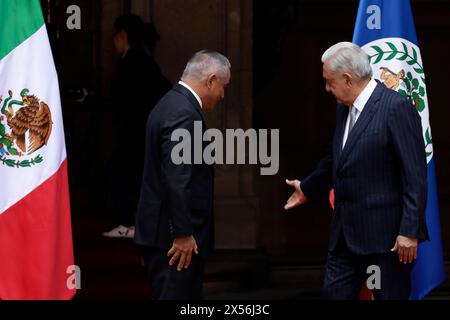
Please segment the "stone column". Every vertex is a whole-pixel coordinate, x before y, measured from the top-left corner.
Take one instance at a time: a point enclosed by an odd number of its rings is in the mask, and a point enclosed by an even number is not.
[[[222,2],[222,21],[218,20],[221,32],[224,36],[224,52],[230,60],[232,65],[232,77],[231,84],[228,88],[224,107],[219,110],[216,121],[223,130],[241,128],[245,130],[252,127],[252,112],[253,108],[252,89],[252,13],[253,1],[230,0]],[[260,171],[254,166],[233,164],[235,165],[220,165],[216,167],[216,248],[256,248],[259,244],[259,203],[255,193],[254,176]]]

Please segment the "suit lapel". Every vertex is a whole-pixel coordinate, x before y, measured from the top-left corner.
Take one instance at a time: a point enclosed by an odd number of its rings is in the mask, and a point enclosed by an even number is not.
[[[185,96],[191,104],[201,116],[204,127],[205,128],[207,128],[206,120],[205,119],[204,112],[201,107],[198,101],[192,93],[185,87],[177,83],[174,87],[173,90]]]
[[[383,84],[378,83],[374,91],[365,106],[349,135],[348,135],[346,143],[339,158],[337,168],[341,167],[350,153],[358,139],[372,119],[374,114],[377,110],[377,105],[383,91]],[[342,145],[342,138],[341,140],[341,147]]]

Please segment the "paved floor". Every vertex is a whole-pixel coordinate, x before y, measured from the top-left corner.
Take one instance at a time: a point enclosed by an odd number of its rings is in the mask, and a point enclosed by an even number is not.
[[[263,252],[253,251],[218,251],[216,255],[210,258],[207,265],[204,289],[206,300],[291,300],[320,299],[323,274],[323,263],[307,264],[297,261],[295,257],[267,257]],[[102,232],[110,227],[109,220],[98,217],[74,217],[74,242],[76,263],[81,267],[81,287],[76,296],[76,300],[116,299],[136,300],[147,300],[150,295],[145,268],[143,267],[139,251],[134,245],[131,239],[110,239],[102,237]],[[435,300],[450,299],[450,281],[448,280],[438,287],[426,298]],[[447,263],[447,274],[450,275],[450,265]]]

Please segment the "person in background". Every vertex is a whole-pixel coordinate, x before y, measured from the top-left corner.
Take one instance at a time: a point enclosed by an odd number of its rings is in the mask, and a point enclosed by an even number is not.
[[[148,55],[146,48],[151,43],[153,50],[159,37],[153,25],[154,33],[149,33],[146,26],[138,16],[131,14],[127,14],[117,18],[114,23],[113,34],[114,47],[119,57],[114,77],[112,82],[111,101],[103,102],[103,108],[111,108],[115,115],[114,121],[115,135],[113,150],[108,162],[108,184],[114,212],[114,219],[117,226],[102,234],[106,237],[121,238],[134,238],[134,222],[142,175],[144,158],[145,130],[146,121],[154,106],[163,95],[171,89],[172,85],[163,75],[153,57]],[[132,163],[122,161],[125,154],[133,158]]]

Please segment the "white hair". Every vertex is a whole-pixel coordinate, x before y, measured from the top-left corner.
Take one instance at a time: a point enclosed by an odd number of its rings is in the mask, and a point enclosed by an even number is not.
[[[231,65],[228,59],[223,55],[217,52],[213,51],[205,50],[201,50],[194,54],[188,62],[182,75],[181,80],[184,80],[189,77],[192,77],[198,80],[204,80],[210,75],[214,73],[220,78],[223,79],[227,78],[230,74]]]
[[[358,46],[350,42],[339,42],[326,50],[323,54],[321,59],[322,63],[329,61],[330,68],[332,72],[341,72],[339,73],[349,72],[355,77],[357,81],[362,81],[372,77],[372,70],[370,64],[368,55]]]

